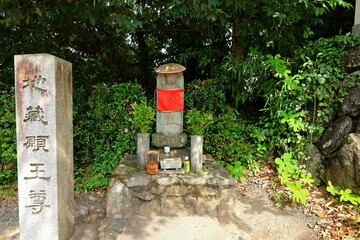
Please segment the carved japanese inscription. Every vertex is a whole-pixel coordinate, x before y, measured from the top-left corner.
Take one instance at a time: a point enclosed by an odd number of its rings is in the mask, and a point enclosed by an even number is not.
[[[74,205],[73,192],[72,107],[72,91],[71,82],[72,68],[70,63],[48,54],[37,54],[33,55],[15,55],[16,118],[17,134],[17,140],[19,199],[19,212],[20,240],[67,240],[71,238],[74,228],[73,209]],[[59,99],[66,99],[66,101],[59,101]]]

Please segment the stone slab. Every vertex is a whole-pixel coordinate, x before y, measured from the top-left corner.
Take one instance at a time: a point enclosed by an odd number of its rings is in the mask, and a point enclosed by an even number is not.
[[[73,157],[72,93],[72,64],[64,60],[48,54],[33,54],[31,55],[18,55],[14,56],[15,67],[16,111],[17,145],[18,173],[19,199],[19,214],[20,240],[68,240],[74,232]]]
[[[150,175],[148,175],[144,172],[138,172],[132,175],[128,178],[124,180],[125,185],[128,187],[146,186],[147,185],[152,181],[153,177]]]
[[[167,176],[165,177],[161,177],[157,179],[156,178],[156,182],[160,185],[171,185],[179,183],[180,181],[177,177],[171,176]]]

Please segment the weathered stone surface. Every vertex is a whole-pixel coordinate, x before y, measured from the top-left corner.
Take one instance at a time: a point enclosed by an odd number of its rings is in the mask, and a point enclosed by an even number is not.
[[[183,147],[186,145],[187,139],[187,134],[185,133],[175,136],[169,136],[159,133],[154,133],[152,136],[152,145],[156,147],[165,147],[167,146],[171,148],[179,147]]]
[[[72,63],[48,54],[33,54],[31,55],[15,55],[16,122],[17,134],[17,147],[19,203],[20,240],[46,240],[50,239],[67,240],[74,234],[74,204],[73,151],[72,94]]]
[[[117,168],[113,171],[112,176],[114,177],[118,177],[122,176],[124,177],[132,174],[136,172],[137,170],[138,172],[138,169],[134,167],[124,164],[119,164]]]
[[[159,133],[163,134],[166,136],[176,136],[182,134],[183,130],[183,110],[166,112],[157,110],[156,121],[156,132]]]
[[[146,186],[152,181],[152,176],[147,174],[144,172],[138,172],[136,173],[131,175],[131,176],[124,180],[125,185],[128,187]]]
[[[200,194],[201,196],[205,197],[209,197],[216,196],[217,192],[218,191],[212,188],[207,187],[203,187],[202,189],[201,187]]]
[[[201,216],[207,215],[210,216],[216,216],[217,214],[217,209],[219,202],[218,200],[214,199],[210,199],[198,198],[195,209],[196,213]]]
[[[356,122],[355,132],[356,134],[360,134],[360,118],[358,118]]]
[[[188,208],[190,208],[194,209],[196,205],[197,201],[197,198],[196,197],[188,196],[185,198],[186,205],[187,203]]]
[[[116,214],[120,214],[124,216],[128,216],[132,214],[132,208],[131,199],[132,201],[131,191],[120,181],[116,179],[112,179],[110,183],[110,188],[107,195],[107,201],[106,214],[109,218],[110,217]]]
[[[132,195],[140,199],[145,201],[149,201],[153,199],[154,197],[154,195],[147,191],[143,191],[145,192],[132,192]]]
[[[187,208],[184,203],[183,199],[180,197],[172,197],[168,198],[164,197],[161,200],[161,214],[164,216],[189,216],[194,215],[194,212],[191,211],[191,209]]]
[[[196,135],[192,135],[191,138],[191,160],[190,158],[191,170],[193,172],[198,172],[202,170],[203,164],[202,158],[203,152],[203,136]]]
[[[167,188],[167,195],[170,196],[175,196],[177,197],[186,195],[191,193],[195,191],[195,189],[191,186],[184,186],[174,185],[176,186],[171,186]]]
[[[231,186],[236,185],[237,182],[236,179],[232,178],[216,177],[212,177],[207,180],[207,183],[210,185],[227,186]]]
[[[339,118],[327,128],[318,145],[319,150],[327,157],[329,156],[340,148],[342,143],[343,138],[348,134],[349,134],[352,128],[352,121],[350,117],[346,116]]]
[[[190,173],[191,174],[186,174],[182,176],[179,176],[185,184],[194,185],[204,185],[206,182],[205,176],[201,175]]]
[[[149,151],[150,149],[150,134],[148,133],[138,133],[137,136],[137,163],[138,167],[144,170],[145,168],[146,161],[145,158],[145,151]]]
[[[348,90],[348,96],[347,94],[344,98],[344,100],[341,104],[341,106],[342,114],[354,117],[356,117],[360,115],[360,86],[358,86]]]
[[[160,200],[156,199],[154,199],[150,201],[137,201],[134,205],[134,216],[157,216],[161,215],[161,209]]]
[[[330,164],[326,170],[326,179],[331,181],[334,186],[339,186],[345,189],[351,189],[355,194],[360,194],[360,139],[360,135],[351,133],[344,140],[344,144],[338,153],[336,157],[332,158]]]
[[[309,160],[305,160],[305,162],[301,163],[308,166],[308,170],[311,174],[313,179],[316,186],[320,186],[324,184],[323,180],[325,179],[325,174],[324,157],[321,153],[316,147],[315,145],[311,144],[308,147],[307,152],[307,156],[311,157],[310,158]]]
[[[82,224],[78,226],[77,226],[76,230],[74,234],[71,238],[70,240],[98,240],[99,238],[98,234],[99,236],[98,225],[96,224]]]
[[[157,179],[156,180],[157,183],[161,185],[171,185],[179,183],[180,181],[177,177],[173,176],[168,176],[170,177],[161,177]]]
[[[152,187],[150,190],[151,193],[154,194],[158,195],[164,192],[165,187],[161,186],[156,186],[158,187]]]

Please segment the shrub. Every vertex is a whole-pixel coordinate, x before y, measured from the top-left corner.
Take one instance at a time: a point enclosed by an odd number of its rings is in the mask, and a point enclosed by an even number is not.
[[[0,185],[11,185],[16,184],[17,180],[17,169],[16,146],[16,128],[15,105],[15,98],[14,91],[13,90],[9,91],[5,91],[1,92],[0,99]]]
[[[134,153],[136,149],[136,133],[140,130],[135,128],[131,120],[132,118],[133,104],[142,102],[146,100],[145,94],[140,85],[133,83],[123,83],[109,86],[103,84],[95,85],[87,101],[80,101],[75,103],[74,134],[75,174],[77,184],[76,189],[91,189],[103,186],[107,186],[109,180],[109,176],[115,168],[125,152],[130,153]],[[80,92],[79,96],[84,96]]]

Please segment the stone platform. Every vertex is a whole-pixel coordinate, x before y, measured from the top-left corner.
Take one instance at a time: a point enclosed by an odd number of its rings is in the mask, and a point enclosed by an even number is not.
[[[231,176],[226,169],[217,162],[208,160],[204,162],[203,171],[201,174],[189,173],[186,174],[182,171],[160,171],[155,175],[147,175],[145,171],[136,167],[136,155],[125,155],[118,166],[112,174],[107,197],[107,217],[122,216],[120,217],[141,216],[206,216],[217,217],[219,206],[222,196],[226,190],[234,188],[237,183],[236,179]]]

